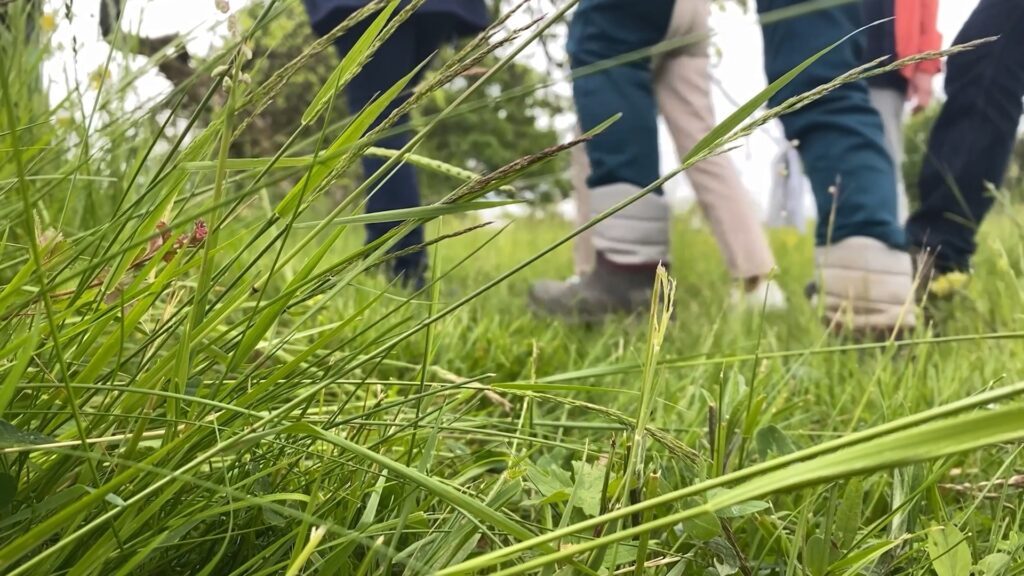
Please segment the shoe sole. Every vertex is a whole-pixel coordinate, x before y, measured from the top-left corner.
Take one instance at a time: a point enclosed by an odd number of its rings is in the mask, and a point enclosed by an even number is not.
[[[862,334],[889,337],[894,334],[900,335],[915,330],[917,323],[917,312],[913,305],[898,305],[874,302],[852,302],[848,299],[825,294],[812,299],[812,304],[823,306],[823,322],[839,331],[849,331]],[[817,298],[821,298],[820,305]]]
[[[627,309],[583,313],[577,310],[567,312],[561,309],[553,309],[546,304],[546,300],[537,296],[531,289],[528,294],[528,302],[531,312],[540,317],[556,319],[574,325],[593,327],[601,325],[609,320],[618,318],[628,320],[640,316],[645,316],[646,309],[625,310]]]

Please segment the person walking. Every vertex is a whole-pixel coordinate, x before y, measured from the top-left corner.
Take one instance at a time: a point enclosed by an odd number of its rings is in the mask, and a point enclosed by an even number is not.
[[[657,131],[657,110],[651,57],[644,56],[573,78],[573,91],[580,127],[586,132],[618,113],[622,116],[585,145],[590,167],[587,182],[590,219],[640,192],[660,177]],[[598,320],[609,314],[642,310],[649,304],[658,266],[669,262],[670,207],[660,186],[592,228],[593,268],[577,281],[542,280],[531,285],[529,296],[532,306],[541,313],[587,320]],[[667,37],[675,0],[580,0],[570,25],[567,48],[573,71],[654,46]]]
[[[858,331],[885,333],[912,329],[916,324],[916,309],[913,297],[914,278],[912,261],[906,250],[906,238],[898,212],[896,168],[886,148],[882,119],[871,104],[866,82],[849,82],[781,119],[788,139],[796,143],[813,191],[819,216],[815,236],[816,291],[813,295],[821,304],[827,320]],[[856,3],[812,11],[762,26],[765,46],[765,67],[769,82],[777,80],[815,54],[856,31],[863,23],[862,6]],[[827,83],[865,61],[861,42],[846,41],[826,53],[771,98],[769,104],[773,106]],[[797,7],[808,0],[758,0],[760,14]]]
[[[707,220],[735,284],[731,300],[737,305],[780,309],[785,307],[786,300],[778,285],[768,280],[777,265],[756,212],[756,208],[733,163],[727,155],[716,155],[701,162],[686,171],[699,205]],[[710,59],[708,53],[710,3],[693,1],[675,3],[667,36],[681,44],[679,48],[655,57],[652,64],[654,89],[658,109],[664,117],[678,153],[685,154],[716,124],[711,97]],[[572,154],[572,174],[580,224],[589,221],[589,190],[585,182],[591,168],[583,149],[575,148]],[[584,233],[575,244],[576,276],[580,279],[592,270],[595,256],[591,235]]]
[[[938,0],[863,0],[865,22],[872,25],[864,32],[866,39],[865,61],[871,61],[885,57],[900,59],[917,54],[940,50],[943,39],[937,28]],[[915,114],[930,106],[933,96],[932,81],[942,68],[940,60],[924,60],[891,72],[868,79],[870,101],[878,111],[883,123],[886,147],[894,159],[899,193],[898,215],[901,222],[905,222],[909,215],[909,205],[902,176],[904,142],[903,131],[906,103],[911,100]]]
[[[490,17],[483,0],[426,0],[379,48],[372,58],[347,85],[347,100],[351,114],[360,111],[374,98],[391,87],[429,58],[443,45],[458,38],[477,34],[489,25]],[[367,199],[366,210],[372,213],[420,206],[420,193],[414,167],[404,163],[391,173]],[[368,4],[370,0],[303,0],[314,31],[321,36],[326,35],[351,14]],[[389,261],[389,273],[403,285],[413,288],[422,287],[425,282],[426,260],[423,251],[410,251]],[[401,128],[408,126],[409,118],[404,116],[397,124],[393,134],[380,139],[375,144],[383,148],[400,149],[411,140],[410,132]],[[340,56],[345,56],[369,24],[365,21],[338,38],[334,45]],[[405,251],[424,243],[424,230],[419,226],[397,242],[392,251]],[[366,242],[370,243],[384,236],[402,222],[369,223],[366,227]],[[376,173],[385,163],[383,159],[364,156],[361,160],[365,176]],[[410,91],[393,100],[379,116],[382,121],[409,98]],[[413,78],[408,85],[414,86],[420,78]]]
[[[882,330],[914,327],[916,318],[912,302],[913,275],[910,257],[905,251],[905,235],[897,216],[896,181],[892,160],[885,148],[882,124],[877,111],[871,106],[865,82],[851,82],[782,118],[788,139],[799,142],[801,156],[814,191],[819,213],[830,217],[821,218],[816,232],[819,297],[830,320],[837,316],[853,329]],[[574,97],[584,131],[621,112],[621,119],[586,144],[592,170],[588,183],[592,193],[592,214],[598,214],[633,196],[659,178],[654,85],[650,59],[637,59],[578,78],[574,83]],[[669,211],[661,189],[648,193],[594,227],[595,269],[575,284],[544,282],[534,285],[530,299],[542,312],[586,318],[647,308],[658,264],[668,263]],[[675,2],[668,0],[581,0],[569,31],[569,54],[574,70],[657,44],[666,36]],[[812,12],[763,26],[766,71],[770,81],[776,80],[814,54],[859,28],[863,18],[860,5],[846,5]],[[849,41],[828,52],[771,99],[773,105],[830,81],[862,63],[862,51]],[[759,0],[758,9],[763,13],[798,5],[807,0]]]
[[[1024,106],[1024,3],[1020,0],[981,0],[954,40],[955,45],[997,36],[995,41],[950,56],[946,66],[945,90],[947,98],[931,131],[919,180],[921,205],[906,223],[909,245],[921,254],[920,262],[927,281],[944,276],[964,280],[969,272],[971,260],[977,249],[976,235],[982,221],[993,205],[994,198],[988,191],[989,186],[1001,187],[1013,151]]]

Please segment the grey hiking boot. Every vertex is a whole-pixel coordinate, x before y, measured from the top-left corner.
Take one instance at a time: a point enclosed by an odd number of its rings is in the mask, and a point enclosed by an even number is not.
[[[649,310],[657,267],[619,267],[599,253],[594,270],[585,276],[564,281],[542,280],[531,285],[529,296],[532,307],[541,314],[578,320],[584,322],[596,322],[609,315],[643,312]]]
[[[648,194],[608,217],[593,228],[593,243],[597,258],[594,270],[577,281],[558,281],[546,280],[535,283],[530,290],[530,300],[534,308],[541,313],[592,322],[610,314],[629,313],[648,309],[650,302],[658,265],[668,263],[670,210],[664,196]],[[590,192],[590,215],[592,219],[639,192],[640,188],[630,184],[613,184],[593,188]]]
[[[917,311],[914,295],[914,275],[911,257],[906,252],[892,248],[880,241],[869,237],[850,237],[832,245],[815,249],[815,258],[820,278],[813,298],[824,306],[825,322],[851,329],[855,332],[885,335],[912,329],[916,326]]]

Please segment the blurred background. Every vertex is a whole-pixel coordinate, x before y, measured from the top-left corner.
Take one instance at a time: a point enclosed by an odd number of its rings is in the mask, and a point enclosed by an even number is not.
[[[565,24],[525,51],[517,65],[509,68],[476,97],[477,106],[438,127],[421,150],[424,154],[478,171],[496,168],[508,161],[571,137],[574,121],[564,44]],[[52,50],[44,70],[52,101],[59,101],[77,87],[87,87],[81,95],[85,110],[94,105],[100,72],[110,56],[109,75],[122,77],[146,68],[146,57],[110,51],[99,30],[100,1],[69,1],[47,0],[43,24],[52,28]],[[764,86],[761,38],[753,8],[744,0],[717,0],[712,21],[716,34],[713,41],[716,114],[722,119]],[[180,36],[193,60],[200,61],[228,38],[228,16],[219,11],[213,0],[126,0],[122,28],[143,37]],[[287,86],[266,116],[268,124],[263,132],[250,132],[253,142],[239,144],[251,155],[266,155],[276,150],[298,121],[298,116],[335,64],[334,53],[325,53],[313,60],[308,70]],[[763,211],[767,205],[774,159],[785,143],[780,124],[771,124],[746,139],[744,145],[729,152]],[[254,52],[271,54],[262,69],[252,71],[254,80],[293,58],[314,39],[299,0],[286,0],[290,16],[274,22],[271,34],[260,38]],[[552,207],[569,218],[573,213],[565,157],[519,184],[537,206]],[[938,105],[908,123],[905,174],[912,199],[925,136]],[[172,89],[172,83],[155,69],[141,71],[123,97],[128,105],[140,105],[158,98]],[[978,0],[946,0],[940,3],[939,28],[948,47]],[[678,210],[685,210],[694,199],[684,174],[666,186]],[[532,0],[509,25],[522,24],[532,17],[552,11],[559,0]],[[458,79],[419,112],[421,116],[440,110],[448,100],[465,87],[469,79]],[[242,25],[256,15],[261,0],[230,0],[229,10]],[[450,189],[440,176],[423,173],[425,198],[438,198]],[[662,168],[666,171],[674,167],[677,156],[666,133],[662,137]],[[1020,190],[1020,160],[1024,154],[1018,153],[1006,189]],[[490,0],[496,13],[515,3],[511,0]],[[937,100],[941,102],[943,76],[935,77]],[[806,217],[815,217],[812,198],[806,197]],[[471,129],[486,124],[489,130]],[[512,121],[491,122],[492,117]]]

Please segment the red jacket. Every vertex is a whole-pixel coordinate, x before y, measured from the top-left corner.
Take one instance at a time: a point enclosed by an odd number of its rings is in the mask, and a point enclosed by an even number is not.
[[[938,0],[894,0],[896,58],[900,59],[917,54],[941,49],[942,37],[937,28]],[[908,80],[917,72],[934,75],[942,70],[941,60],[935,59],[924,61],[902,68],[901,72]]]

